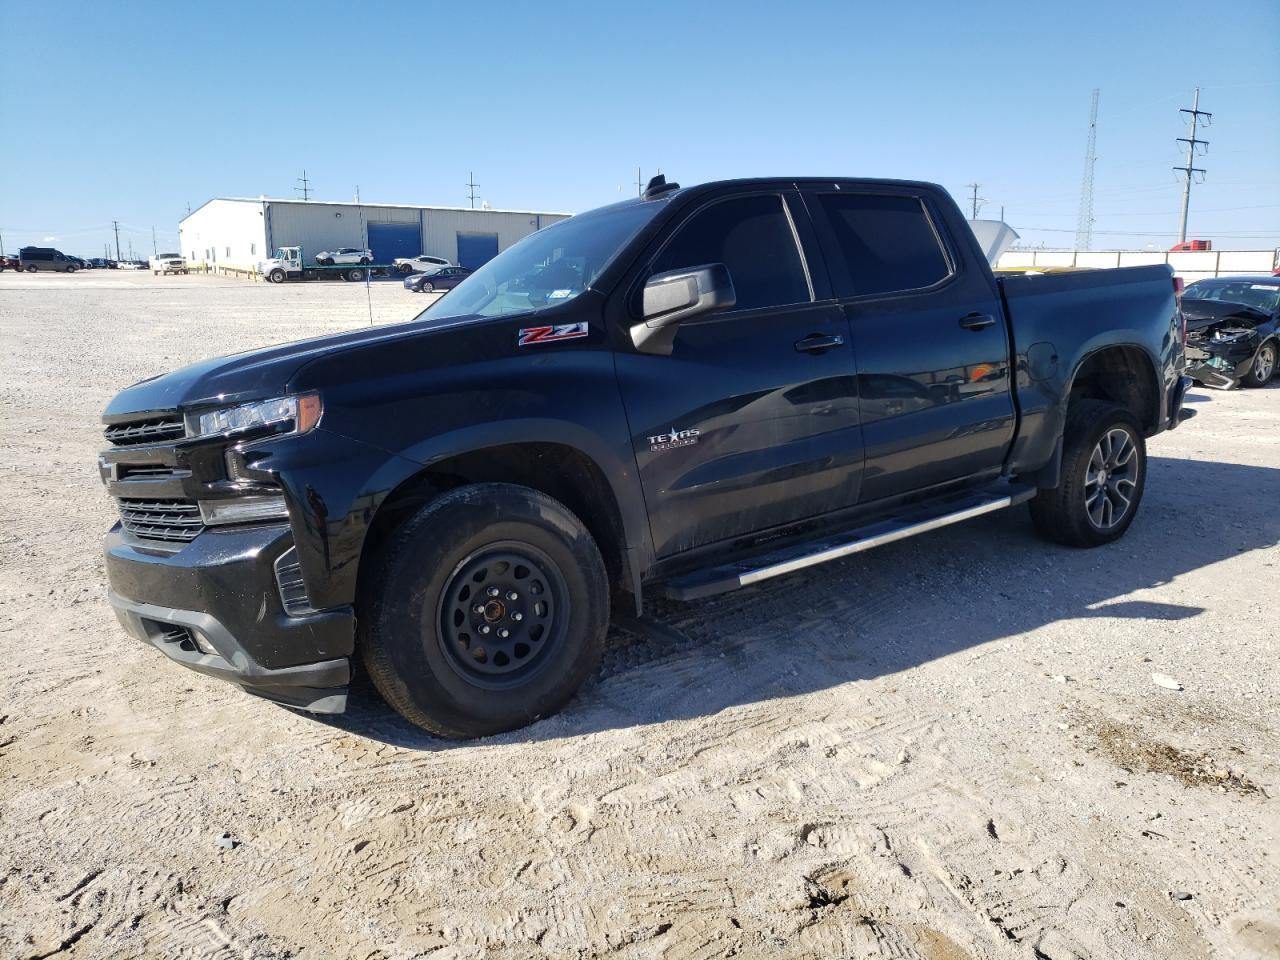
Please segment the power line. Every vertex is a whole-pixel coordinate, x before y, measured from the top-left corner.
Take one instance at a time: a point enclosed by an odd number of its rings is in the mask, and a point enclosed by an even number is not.
[[[1093,204],[1094,170],[1096,162],[1096,128],[1100,90],[1094,87],[1092,94],[1088,139],[1083,173],[1075,243],[1077,249],[1087,250],[1090,248],[1093,222]]]
[[[1254,231],[1241,231],[1225,233],[1214,231],[1214,237],[1241,239],[1266,239],[1279,235],[1280,232],[1273,230],[1258,230]],[[1095,230],[1094,233],[1100,235],[1146,237],[1170,237],[1177,235],[1173,232],[1150,231],[1146,232],[1138,231]],[[1016,226],[1018,231],[1039,232],[1074,233],[1071,228],[1052,228]]]
[[[1182,209],[1178,235],[1180,243],[1185,242],[1186,238],[1190,196],[1192,182],[1196,173],[1205,174],[1205,169],[1194,167],[1194,159],[1197,145],[1204,145],[1205,149],[1202,153],[1207,152],[1208,141],[1197,139],[1197,128],[1201,117],[1205,117],[1204,126],[1210,125],[1212,114],[1198,109],[1200,88],[1196,86],[1193,101],[1193,107],[1189,109],[1183,108],[1178,112],[1190,115],[1190,126],[1189,137],[1181,137],[1176,140],[1187,144],[1187,152],[1186,165],[1182,167],[1174,167],[1173,170],[1182,172],[1184,179]]]
[[[476,196],[475,190],[479,185],[474,182],[474,173],[470,171],[467,185],[469,189],[470,208],[474,209]]]

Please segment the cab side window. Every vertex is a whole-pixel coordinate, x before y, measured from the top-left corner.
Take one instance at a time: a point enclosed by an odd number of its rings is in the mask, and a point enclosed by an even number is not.
[[[781,196],[768,194],[733,198],[716,202],[698,212],[681,226],[655,262],[653,273],[722,262],[728,269],[737,297],[736,310],[809,303],[811,296],[803,262]]]
[[[820,194],[818,201],[831,229],[847,274],[850,289],[840,290],[841,296],[860,296],[909,291],[929,287],[951,275],[951,267],[922,201],[915,196],[843,193]]]

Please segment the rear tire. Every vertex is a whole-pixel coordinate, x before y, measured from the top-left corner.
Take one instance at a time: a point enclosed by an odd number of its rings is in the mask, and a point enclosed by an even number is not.
[[[367,265],[371,263],[370,259],[367,257],[361,257],[359,261],[360,265]]]
[[[1056,488],[1040,490],[1029,506],[1034,526],[1043,537],[1066,545],[1085,548],[1100,546],[1117,540],[1127,531],[1138,511],[1145,486],[1147,461],[1142,428],[1132,414],[1121,406],[1105,401],[1085,399],[1071,405],[1066,420],[1060,483]]]
[[[358,268],[345,271],[343,278],[351,282],[357,282],[364,279],[364,271]]]
[[[26,272],[31,273],[36,273],[38,269],[35,264],[29,264],[26,268]]]
[[[1277,341],[1268,341],[1261,346],[1255,356],[1247,374],[1241,380],[1242,386],[1254,388],[1265,386],[1268,381],[1274,376],[1277,364]]]
[[[557,711],[573,696],[599,663],[609,618],[609,586],[602,559],[591,534],[565,506],[538,491],[510,484],[486,483],[457,488],[433,500],[410,517],[370,563],[372,571],[361,592],[359,624],[361,656],[373,683],[388,703],[411,722],[435,734],[453,738],[485,736],[521,727]]]

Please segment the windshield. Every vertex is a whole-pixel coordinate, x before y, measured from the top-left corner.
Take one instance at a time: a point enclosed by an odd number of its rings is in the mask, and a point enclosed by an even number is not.
[[[1184,292],[1184,297],[1244,304],[1270,314],[1280,308],[1280,285],[1267,284],[1243,281],[1204,280],[1189,285]]]
[[[567,303],[588,288],[623,246],[661,209],[661,205],[646,203],[607,208],[561,221],[529,235],[472,273],[451,292],[422,312],[420,319],[436,319],[473,315],[496,317]]]

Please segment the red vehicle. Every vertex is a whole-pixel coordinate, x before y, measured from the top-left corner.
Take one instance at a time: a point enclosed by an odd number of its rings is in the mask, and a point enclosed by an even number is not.
[[[1199,239],[1180,242],[1169,249],[1172,252],[1208,251],[1212,250],[1212,240],[1207,240]]]
[[[16,271],[19,269],[19,260],[15,257],[9,257],[4,255],[0,255],[0,272],[10,268]]]

